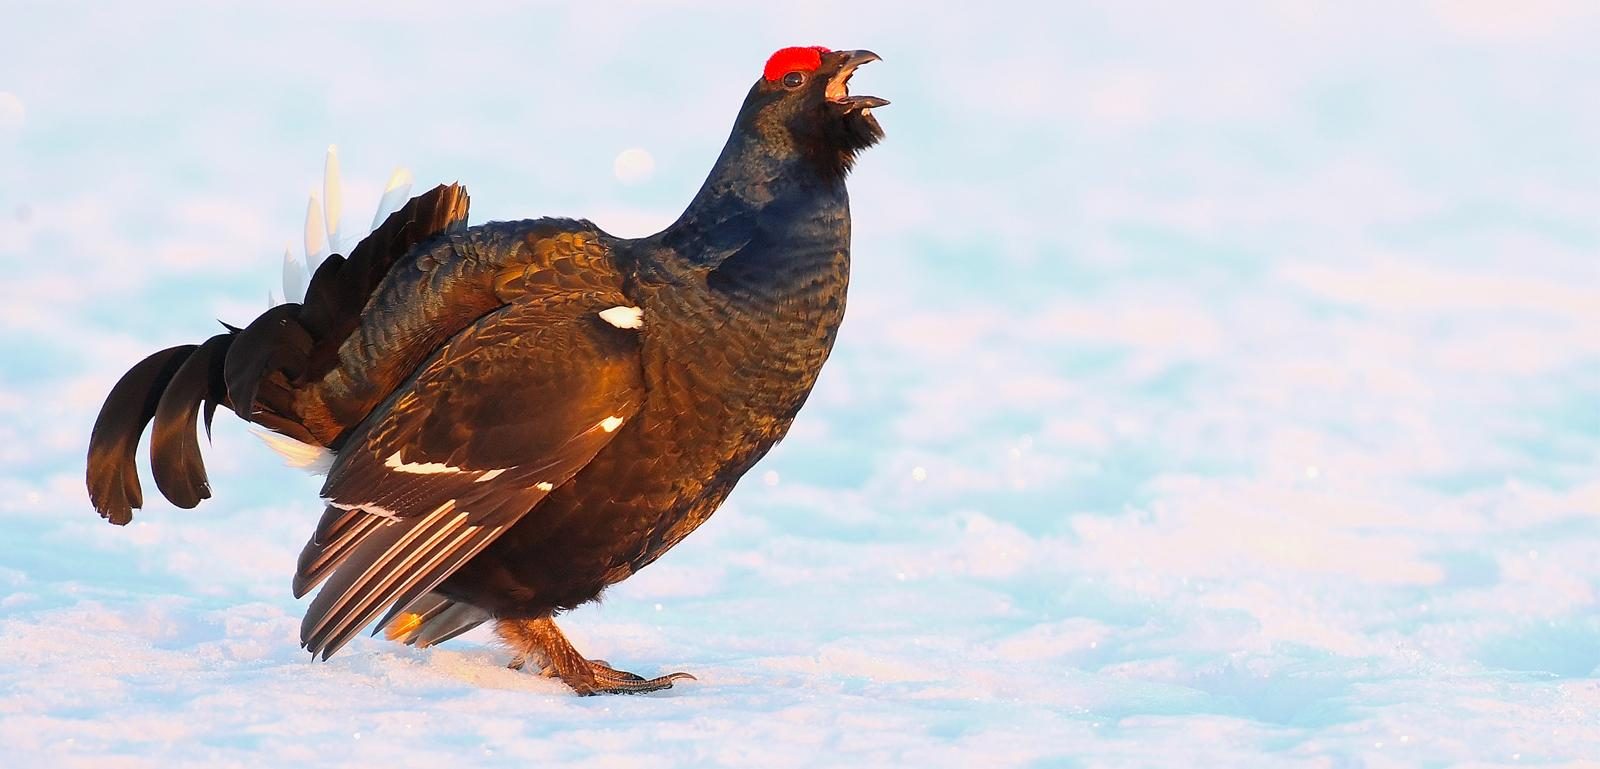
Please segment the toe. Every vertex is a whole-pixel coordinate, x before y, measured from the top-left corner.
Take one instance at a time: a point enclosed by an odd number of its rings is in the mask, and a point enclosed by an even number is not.
[[[682,680],[695,680],[693,676],[686,673],[675,673],[651,679],[645,679],[634,674],[617,671],[620,675],[614,678],[597,679],[598,691],[616,694],[640,694],[672,688],[675,681]]]

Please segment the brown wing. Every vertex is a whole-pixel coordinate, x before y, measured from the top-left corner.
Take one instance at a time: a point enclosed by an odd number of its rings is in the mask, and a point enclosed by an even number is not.
[[[317,534],[306,547],[296,579],[297,595],[328,578],[307,612],[302,627],[302,644],[325,659],[387,608],[392,616],[419,599],[531,510],[549,491],[570,479],[638,412],[644,388],[636,333],[614,327],[596,314],[611,305],[580,294],[516,303],[483,318],[442,348],[419,373],[355,432],[335,462],[322,492],[329,506]]]

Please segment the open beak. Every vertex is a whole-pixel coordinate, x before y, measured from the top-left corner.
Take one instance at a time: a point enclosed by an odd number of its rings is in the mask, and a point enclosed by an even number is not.
[[[841,107],[846,112],[869,109],[888,105],[890,101],[874,96],[853,96],[849,94],[848,83],[855,70],[865,63],[882,60],[877,54],[866,50],[841,52],[845,57],[838,71],[828,83],[824,93],[827,100]]]

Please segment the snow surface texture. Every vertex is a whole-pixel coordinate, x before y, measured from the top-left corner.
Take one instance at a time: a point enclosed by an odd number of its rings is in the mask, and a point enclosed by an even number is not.
[[[1078,11],[984,3],[981,12],[819,1],[760,11],[745,3],[571,10],[289,3],[216,12],[157,1],[82,10],[68,2],[7,7],[0,34],[0,468],[0,738],[6,767],[451,766],[1593,766],[1600,751],[1600,116],[1594,4],[1553,2],[1169,4]],[[853,182],[857,263],[850,315],[829,368],[792,434],[707,525],[660,562],[563,622],[582,650],[647,675],[685,669],[700,677],[659,696],[576,699],[551,682],[509,671],[482,632],[428,652],[367,639],[315,665],[295,645],[300,606],[287,595],[295,555],[317,516],[316,479],[290,469],[227,417],[208,456],[217,497],[193,512],[154,503],[123,530],[97,520],[82,491],[82,457],[93,414],[116,375],[156,347],[197,340],[259,311],[332,141],[342,145],[348,212],[370,212],[393,165],[409,164],[422,188],[458,178],[472,188],[475,220],[573,213],[628,235],[669,222],[698,186],[768,51],[787,44],[874,48],[856,89],[885,96],[886,144],[865,154]]]

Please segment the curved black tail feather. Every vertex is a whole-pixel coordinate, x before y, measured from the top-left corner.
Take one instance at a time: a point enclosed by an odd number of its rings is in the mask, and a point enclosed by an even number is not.
[[[166,388],[198,346],[190,344],[164,349],[149,356],[131,368],[112,389],[100,411],[92,431],[88,453],[87,484],[92,503],[101,516],[114,524],[123,525],[131,521],[132,509],[143,506],[143,499],[135,462],[135,456],[140,438],[146,426],[156,414]]]
[[[154,416],[150,454],[152,471],[158,488],[167,499],[180,508],[192,508],[211,496],[199,444],[196,419],[203,405],[205,409],[205,425],[208,436],[216,406],[229,403],[223,379],[223,364],[235,334],[227,333],[213,336],[193,351],[167,384]]]

